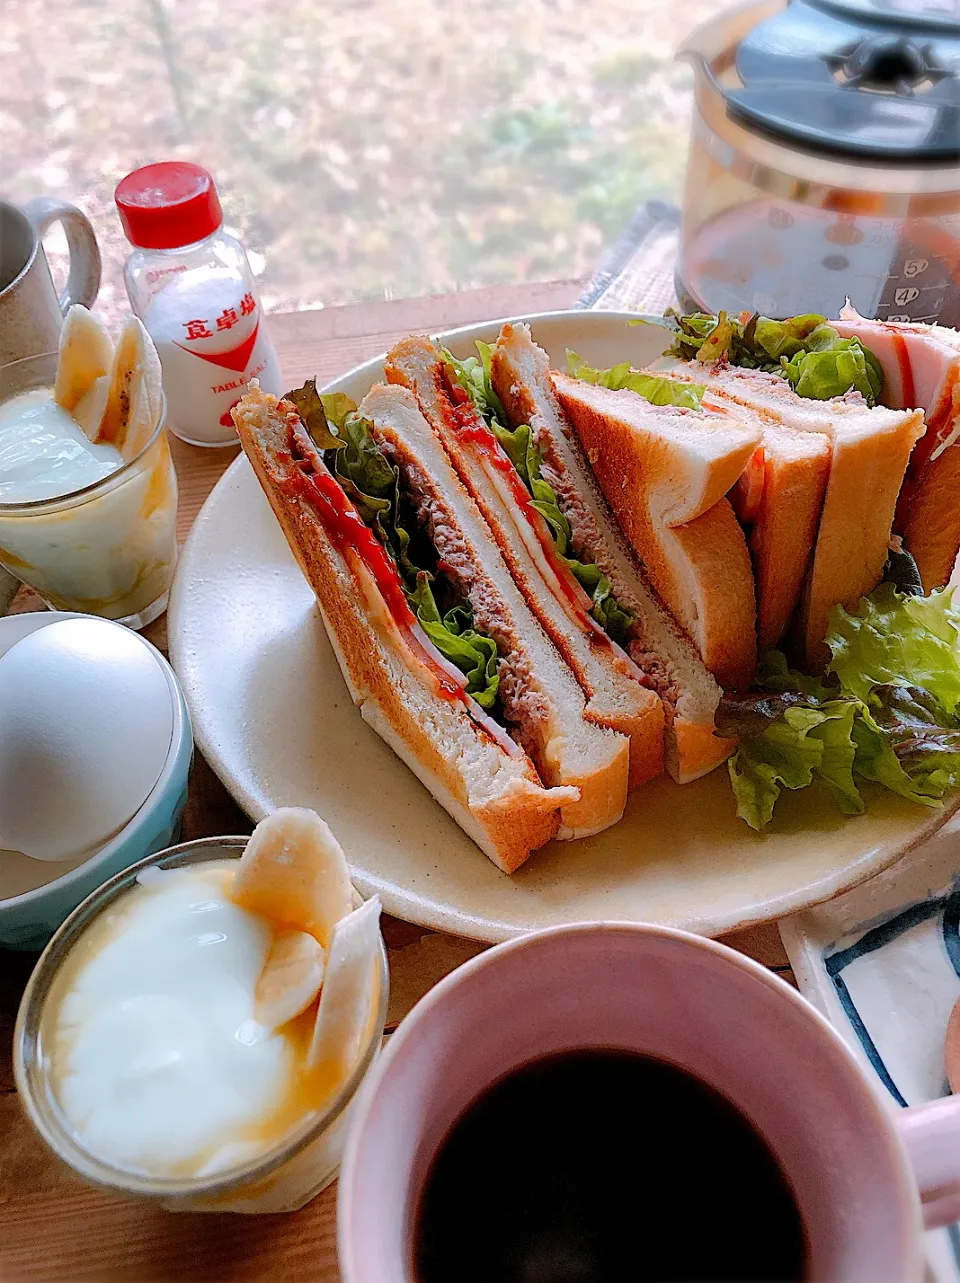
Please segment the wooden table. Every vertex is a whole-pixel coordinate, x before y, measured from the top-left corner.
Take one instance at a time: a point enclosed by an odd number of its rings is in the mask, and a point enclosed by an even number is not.
[[[83,1185],[48,1153],[22,1114],[12,1082],[9,1042],[19,997],[35,957],[0,951],[0,1280],[31,1279],[226,1280],[337,1281],[334,1187],[296,1214],[279,1216],[177,1215],[120,1199]],[[504,315],[569,307],[579,291],[578,281],[545,284],[489,288],[455,294],[272,316],[270,325],[287,381],[293,385],[314,374],[321,383],[384,350],[406,332],[430,332]],[[388,917],[383,924],[392,967],[389,1030],[438,979],[481,948],[474,943],[438,935]],[[250,831],[250,823],[198,755],[193,773],[182,839]],[[233,450],[206,451],[173,442],[180,485],[179,535],[184,538],[208,493],[235,454]],[[729,937],[727,942],[783,973],[789,968],[773,924]],[[163,650],[166,643],[165,620],[159,620],[145,634]],[[14,609],[41,609],[40,601],[24,591]]]

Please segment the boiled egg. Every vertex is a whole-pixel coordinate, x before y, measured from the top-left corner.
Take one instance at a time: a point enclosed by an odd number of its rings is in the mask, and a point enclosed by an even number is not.
[[[80,617],[57,621],[22,638],[0,657],[0,847],[18,851],[39,860],[66,861],[103,846],[135,815],[159,779],[169,752],[174,728],[174,702],[167,679],[152,646],[124,627],[102,620]]]

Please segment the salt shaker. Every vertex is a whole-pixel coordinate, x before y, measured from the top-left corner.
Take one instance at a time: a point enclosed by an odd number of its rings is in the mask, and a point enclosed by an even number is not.
[[[256,376],[264,390],[281,396],[283,389],[278,360],[267,333],[247,255],[241,243],[223,230],[222,210],[213,179],[205,169],[190,162],[170,161],[147,165],[128,174],[117,186],[115,197],[123,228],[134,249],[125,266],[125,284],[132,308],[148,330],[160,355],[169,429],[189,444],[214,447],[236,444],[236,435],[230,412]]]

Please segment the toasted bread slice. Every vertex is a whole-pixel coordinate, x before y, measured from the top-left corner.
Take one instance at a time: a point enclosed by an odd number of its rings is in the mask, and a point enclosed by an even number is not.
[[[948,584],[960,549],[960,332],[940,326],[868,321],[848,307],[833,324],[844,337],[859,337],[878,359],[884,372],[883,404],[897,409],[920,408],[925,415],[926,431],[912,453],[898,503],[894,527],[915,559],[926,593]]]
[[[830,656],[824,643],[831,609],[838,603],[850,610],[881,581],[896,503],[911,450],[923,428],[922,413],[870,408],[859,396],[821,402],[797,396],[781,376],[743,369],[702,366],[699,380],[722,390],[739,403],[754,408],[794,430],[827,437],[831,448],[830,466],[817,538],[797,617],[798,639],[808,667],[819,670]]]
[[[758,645],[761,653],[780,644],[796,608],[816,540],[830,465],[831,447],[827,436],[798,431],[770,413],[761,412],[763,440],[731,496],[740,521],[748,530],[756,584]],[[702,382],[703,365],[683,361],[656,365],[658,375],[694,383]],[[727,396],[721,388],[712,389],[717,396]]]
[[[686,635],[658,601],[615,522],[580,445],[558,401],[551,381],[548,354],[532,340],[529,326],[505,324],[492,355],[491,379],[512,427],[529,422],[545,461],[545,471],[574,530],[574,547],[577,555],[598,565],[611,584],[612,593],[636,618],[626,650],[648,678],[662,701],[664,710],[664,762],[672,778],[682,783],[700,777],[723,761],[735,746],[714,734],[714,714],[722,692]],[[543,607],[541,594],[533,594],[530,602],[540,621],[567,658],[583,687],[591,693],[589,667],[581,657],[576,638]]]
[[[255,381],[233,413],[240,438],[289,543],[317,597],[324,623],[352,698],[365,719],[398,754],[460,826],[503,871],[512,873],[533,851],[561,832],[563,808],[578,806],[581,794],[576,786],[544,787],[527,753],[476,710],[440,691],[430,672],[400,634],[374,578],[351,546],[332,535],[298,478],[302,475],[290,449],[301,420],[292,404],[262,393]],[[615,760],[620,749],[621,801],[625,793],[626,747],[612,736]]]
[[[960,545],[960,444],[953,444],[922,468],[915,479],[907,478],[902,492],[904,503],[903,519],[897,523],[907,549],[915,558],[925,593],[946,586],[954,570]],[[960,380],[952,389],[952,418],[956,427],[960,429]]]
[[[372,421],[376,438],[416,488],[420,514],[434,540],[447,574],[453,576],[472,607],[476,626],[495,640],[503,660],[501,681],[505,713],[547,785],[575,785],[580,797],[562,807],[559,838],[590,836],[616,822],[623,814],[628,784],[629,743],[622,735],[595,725],[586,713],[584,697],[568,668],[526,606],[476,506],[458,478],[442,446],[408,389],[376,385],[361,402],[360,412]]]
[[[488,436],[482,417],[470,406],[460,407],[456,416],[444,378],[441,352],[430,339],[413,337],[402,340],[390,353],[384,366],[389,380],[412,390],[438,439],[490,527],[498,547],[526,601],[574,671],[588,697],[584,713],[587,720],[630,737],[630,786],[635,786],[662,771],[664,712],[656,693],[637,679],[643,676],[588,615],[583,606],[559,588],[553,563],[548,559],[553,545],[546,527],[538,533],[543,518],[529,507],[522,484],[492,436],[492,449],[502,455],[500,469],[491,463],[488,445],[462,429],[472,425]]]
[[[553,380],[557,395],[580,440],[607,499],[660,596],[696,644],[706,666],[724,687],[748,687],[756,668],[756,623],[753,573],[744,535],[726,496],[760,443],[762,428],[720,404],[707,406],[701,411],[653,405],[631,390],[614,391],[555,373]]]

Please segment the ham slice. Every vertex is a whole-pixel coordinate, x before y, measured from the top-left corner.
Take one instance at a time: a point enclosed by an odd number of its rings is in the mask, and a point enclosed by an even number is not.
[[[925,592],[945,585],[951,577],[960,542],[960,334],[945,327],[866,320],[848,305],[833,326],[845,337],[858,337],[875,354],[884,372],[883,402],[894,408],[920,408],[925,415],[926,431],[912,453],[893,525],[916,560]]]

